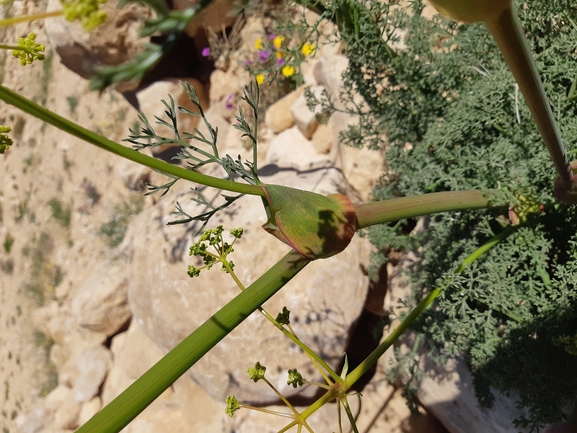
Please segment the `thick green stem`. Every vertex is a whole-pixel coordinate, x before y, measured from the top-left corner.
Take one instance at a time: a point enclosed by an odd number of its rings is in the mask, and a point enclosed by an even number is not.
[[[502,192],[494,190],[479,191],[475,190],[467,191],[453,191],[427,194],[411,197],[405,197],[356,205],[354,207],[357,218],[357,228],[364,228],[372,225],[441,212],[460,211],[504,206],[508,206],[508,201]]]
[[[148,156],[121,145],[60,116],[45,108],[0,85],[0,99],[43,121],[48,123],[68,133],[108,151],[140,164],[170,175],[204,185],[224,190],[241,193],[262,196],[267,196],[261,186],[244,184],[227,180],[220,179],[182,168]]]
[[[563,182],[569,184],[572,174],[568,159],[547,97],[527,41],[518,18],[512,8],[508,8],[494,20],[485,23],[498,45],[521,91],[549,151],[550,155]]]
[[[222,339],[301,271],[310,261],[291,249],[288,254],[251,285],[221,309],[166,355],[115,399],[79,429],[76,433],[109,433],[118,432],[123,428]]]

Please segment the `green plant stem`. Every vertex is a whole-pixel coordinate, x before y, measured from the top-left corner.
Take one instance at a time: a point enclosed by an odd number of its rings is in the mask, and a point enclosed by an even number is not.
[[[327,373],[331,375],[335,381],[338,381],[340,378],[336,372],[320,357],[304,343],[298,338],[292,329],[288,330],[283,326],[271,315],[263,308],[259,306],[258,310],[277,328],[287,337],[302,349],[316,366],[327,382],[330,383],[324,371],[319,367],[321,366],[325,369]],[[223,265],[231,276],[241,291],[245,291],[245,287],[235,273],[227,260],[221,256],[213,256],[218,260],[220,260]]]
[[[28,52],[25,47],[21,46],[17,46],[2,44],[0,44],[0,49],[13,50],[18,50]]]
[[[563,182],[568,184],[572,176],[572,172],[569,163],[551,108],[549,101],[546,95],[535,63],[518,17],[512,8],[507,8],[497,19],[485,23],[500,49],[520,89],[543,138],[557,170]]]
[[[6,26],[15,24],[23,22],[31,21],[53,17],[61,16],[63,13],[62,9],[57,11],[45,12],[43,13],[13,17],[7,18],[0,20],[0,26]]]
[[[213,347],[237,326],[286,284],[311,261],[292,250],[288,254],[252,284],[222,308],[159,361],[115,399],[79,429],[76,433],[109,433],[118,432],[123,428]]]
[[[0,99],[39,119],[48,123],[68,133],[103,149],[140,164],[170,175],[208,186],[229,191],[265,197],[266,195],[262,187],[220,179],[182,168],[148,156],[121,145],[68,120],[8,89],[0,85]]]
[[[313,413],[325,404],[336,398],[340,398],[344,393],[370,369],[389,348],[431,304],[443,291],[445,285],[443,285],[431,291],[404,319],[366,359],[356,368],[346,376],[345,380],[335,386],[316,401],[304,411],[301,414],[301,418],[306,419]],[[454,273],[460,273],[464,271],[468,265],[476,260],[489,250],[516,230],[513,226],[504,230],[500,233],[484,244],[463,260]]]
[[[346,390],[364,375],[378,360],[385,352],[408,328],[429,305],[441,294],[444,289],[444,285],[436,288],[427,295],[407,316],[401,323],[361,364],[346,377],[345,382]],[[465,258],[455,271],[456,274],[460,274],[472,263],[478,259],[490,249],[515,231],[515,228],[509,228],[504,230]]]
[[[272,383],[265,377],[262,378],[265,382],[274,392],[279,398],[280,400],[284,402],[287,407],[293,412],[294,416],[298,417],[299,413],[298,412],[294,407],[287,399],[284,395],[282,395]]]
[[[340,401],[344,408],[352,428],[354,433],[359,433],[356,423],[355,417],[353,416],[352,411],[348,403],[348,401],[346,395],[340,399]]]
[[[354,207],[357,218],[357,228],[361,229],[372,225],[395,221],[403,219],[441,212],[460,211],[495,207],[508,206],[508,201],[505,195],[496,190],[469,190],[467,191],[452,191],[426,194],[412,197],[404,197],[375,202],[356,205]]]

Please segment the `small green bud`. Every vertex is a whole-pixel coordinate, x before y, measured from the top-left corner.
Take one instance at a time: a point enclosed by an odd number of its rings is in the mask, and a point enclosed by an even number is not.
[[[304,380],[302,376],[297,370],[298,369],[293,369],[288,371],[288,380],[286,384],[291,385],[295,388],[299,387],[297,386],[302,386],[304,382]]]
[[[264,378],[266,370],[266,367],[262,366],[259,362],[256,362],[255,366],[253,368],[249,368],[248,370],[249,378],[256,382]]]
[[[190,247],[189,254],[191,256],[195,256],[204,255],[206,251],[206,245],[200,242],[203,242],[201,241],[197,242],[197,243]]]
[[[276,320],[279,324],[286,325],[290,324],[290,310],[289,310],[284,306],[282,312],[277,315]]]
[[[208,255],[204,255],[203,257],[203,261],[208,270],[209,269],[215,264],[216,260],[216,258],[212,256]]]
[[[239,229],[232,229],[230,232],[230,233],[234,238],[239,239],[241,238],[243,234],[243,229],[241,228],[237,228]]]
[[[13,140],[7,135],[3,133],[9,133],[12,129],[8,126],[4,126],[0,125],[0,154],[4,154],[7,149],[13,144]]]
[[[35,43],[36,34],[32,32],[25,38],[19,38],[18,41],[17,46],[19,49],[12,50],[12,55],[20,59],[20,63],[23,67],[28,64],[32,64],[35,59],[40,61],[45,60],[45,56],[43,53],[45,49],[45,45]]]
[[[235,396],[231,395],[228,395],[226,399],[226,407],[225,412],[228,416],[232,418],[236,411],[241,408],[241,404],[238,401]]]
[[[188,268],[188,274],[191,278],[199,276],[201,269],[197,268],[193,266],[189,265]]]

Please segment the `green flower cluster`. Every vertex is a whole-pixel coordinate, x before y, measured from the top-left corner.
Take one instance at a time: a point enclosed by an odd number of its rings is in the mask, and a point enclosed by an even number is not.
[[[255,382],[257,382],[262,379],[264,379],[266,371],[266,367],[261,365],[259,362],[256,362],[254,367],[248,369],[249,378]]]
[[[222,270],[227,273],[234,268],[234,263],[226,259],[228,255],[234,251],[233,246],[236,241],[242,237],[243,229],[241,228],[231,230],[230,234],[234,237],[234,241],[230,244],[224,241],[222,236],[223,230],[222,224],[214,229],[209,229],[204,232],[200,238],[194,245],[190,247],[189,256],[198,256],[202,258],[204,265],[200,269],[190,265],[188,267],[188,274],[191,278],[199,276],[202,269],[209,269],[219,261],[223,264]],[[215,251],[215,253],[209,251],[207,247],[212,246]]]
[[[11,132],[11,128],[8,126],[4,126],[0,125],[0,154],[4,154],[7,149],[13,144],[13,140],[7,135],[5,133]]]
[[[107,13],[103,11],[99,10],[99,6],[106,3],[108,0],[62,0],[63,15],[67,21],[81,20],[83,27],[86,31],[90,31],[107,20]]]
[[[12,55],[20,59],[20,63],[23,67],[28,64],[32,64],[34,60],[44,60],[46,56],[43,53],[46,47],[42,44],[35,43],[36,34],[31,32],[26,38],[19,38],[18,40],[17,49],[12,50]]]

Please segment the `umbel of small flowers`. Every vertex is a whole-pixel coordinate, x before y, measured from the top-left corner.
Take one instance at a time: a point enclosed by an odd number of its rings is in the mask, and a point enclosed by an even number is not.
[[[218,262],[222,263],[222,271],[229,273],[234,269],[234,262],[227,260],[227,256],[234,251],[233,246],[236,241],[242,237],[243,229],[241,228],[231,230],[230,233],[234,239],[230,244],[224,241],[223,236],[223,227],[222,225],[212,229],[208,229],[204,232],[196,243],[190,247],[189,256],[196,256],[202,258],[204,265],[199,268],[189,265],[188,268],[188,275],[192,278],[200,275],[201,270],[205,269],[209,269]],[[213,252],[208,249],[212,247]]]
[[[13,144],[13,140],[5,133],[7,133],[11,131],[11,127],[7,126],[0,125],[0,154],[4,154],[7,149]]]
[[[17,45],[10,45],[0,44],[0,48],[5,49],[12,50],[12,55],[20,59],[20,63],[23,67],[28,64],[32,64],[34,60],[44,60],[46,56],[44,55],[45,46],[42,44],[35,43],[36,34],[31,31],[27,37],[18,39]]]

